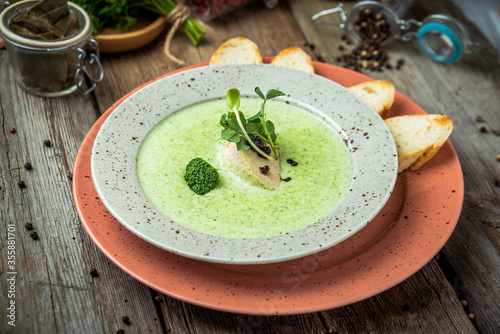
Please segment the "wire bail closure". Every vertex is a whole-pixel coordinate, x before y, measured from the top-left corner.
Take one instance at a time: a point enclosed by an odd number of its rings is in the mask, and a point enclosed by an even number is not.
[[[89,46],[93,50],[88,53],[89,60],[87,60],[87,52],[82,48],[77,48],[78,58],[79,62],[76,68],[75,81],[79,91],[81,95],[87,95],[95,89],[97,83],[101,82],[103,78],[104,74],[102,66],[99,59],[100,58],[100,54],[98,42],[93,39],[89,39],[88,43],[84,46]],[[92,66],[94,63],[96,68],[94,72],[95,76],[92,75],[86,65]],[[88,83],[90,83],[90,87],[86,91],[83,85],[84,78],[88,79]]]
[[[311,17],[311,20],[318,24],[328,24],[335,25],[342,29],[346,28],[345,27],[345,23],[347,20],[347,13],[343,8],[343,3],[339,3],[336,7],[329,9],[321,11],[317,13]],[[341,21],[337,22],[335,21],[317,20],[318,18],[331,14],[339,12]]]

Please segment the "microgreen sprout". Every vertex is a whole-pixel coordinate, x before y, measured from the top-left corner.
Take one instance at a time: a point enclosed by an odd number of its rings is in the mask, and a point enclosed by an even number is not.
[[[264,100],[259,111],[253,116],[247,119],[239,109],[240,105],[240,92],[235,88],[229,89],[226,95],[226,102],[230,110],[227,114],[222,114],[220,123],[223,128],[220,138],[236,143],[238,151],[250,149],[250,146],[254,148],[256,152],[269,159],[274,160],[278,159],[278,147],[276,143],[276,137],[274,123],[266,119],[265,108],[266,101],[286,94],[278,90],[274,89],[269,90],[265,96],[258,86],[254,91]],[[262,151],[252,140],[250,136],[258,136],[261,140],[269,145],[273,154],[269,155]]]

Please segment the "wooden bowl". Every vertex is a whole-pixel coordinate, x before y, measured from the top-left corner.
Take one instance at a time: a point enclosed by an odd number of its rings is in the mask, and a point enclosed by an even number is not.
[[[100,51],[104,53],[116,53],[134,50],[144,46],[148,44],[158,37],[164,30],[167,24],[166,17],[161,16],[157,18],[145,17],[140,17],[130,31],[122,33],[116,30],[109,28],[105,28],[98,36],[92,36],[99,44]]]

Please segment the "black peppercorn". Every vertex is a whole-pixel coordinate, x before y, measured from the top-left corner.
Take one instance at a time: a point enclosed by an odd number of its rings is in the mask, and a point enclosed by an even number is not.
[[[49,140],[44,140],[44,142],[43,142],[46,147],[51,147],[52,145],[51,141]]]
[[[31,163],[27,162],[24,164],[25,169],[27,170],[31,170],[32,168],[32,167]]]
[[[37,240],[38,239],[38,235],[36,231],[31,231],[30,233],[30,237],[34,240]]]
[[[98,277],[99,275],[96,269],[94,268],[90,271],[90,275],[93,277]]]
[[[33,228],[33,226],[31,222],[27,222],[25,225],[25,227],[26,229],[31,231]]]
[[[123,323],[127,324],[125,325],[130,325],[131,321],[130,323],[130,320],[128,316],[123,316],[122,319]]]
[[[268,173],[270,168],[268,168],[270,167],[266,165],[266,166],[260,168],[260,170],[262,174],[266,174]]]
[[[26,186],[25,182],[21,180],[21,181],[18,182],[18,187],[21,188],[21,189],[26,187]]]

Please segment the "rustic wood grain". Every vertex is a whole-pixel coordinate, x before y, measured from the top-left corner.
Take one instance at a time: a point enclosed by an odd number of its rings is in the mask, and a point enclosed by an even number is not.
[[[4,322],[6,295],[0,293],[0,333],[114,333],[121,328],[128,333],[393,333],[475,333],[495,333],[500,327],[499,303],[500,287],[500,212],[498,203],[500,192],[500,164],[495,159],[500,143],[500,118],[500,58],[476,28],[467,23],[473,34],[483,45],[483,51],[456,64],[446,66],[434,63],[421,53],[415,43],[395,43],[388,49],[393,61],[405,57],[407,63],[400,71],[366,72],[373,77],[393,81],[397,89],[412,99],[430,113],[442,113],[452,117],[455,127],[451,139],[462,164],[466,189],[464,209],[456,230],[442,251],[438,261],[433,260],[413,276],[386,292],[349,306],[317,313],[276,317],[253,316],[215,311],[188,304],[154,292],[126,274],[108,260],[93,243],[81,225],[74,206],[69,178],[80,144],[97,117],[129,91],[161,75],[179,68],[165,59],[162,53],[164,35],[146,47],[126,53],[102,55],[105,77],[91,97],[70,96],[52,99],[36,97],[23,92],[16,86],[5,51],[0,51],[0,224],[0,289],[6,292],[7,232],[9,223],[15,224],[17,253],[16,278],[17,328],[10,327]],[[281,1],[277,8],[269,11],[258,1],[222,18],[207,23],[207,35],[196,48],[179,31],[173,39],[171,52],[189,65],[205,62],[221,43],[231,37],[244,36],[256,41],[263,56],[272,56],[288,46],[299,46],[315,58],[335,64],[341,32],[333,26],[320,26],[312,24],[309,16],[320,10],[333,7],[336,1]],[[429,13],[446,12],[463,19],[460,12],[447,1],[420,0],[411,11],[419,20]],[[23,225],[32,221],[40,240],[32,240]],[[21,190],[17,185],[18,180],[24,180],[28,186]],[[42,146],[45,139],[52,140],[53,147]],[[27,171],[22,165],[32,162],[33,170]],[[122,316],[128,316],[132,324],[123,324]],[[89,274],[93,268],[97,268],[98,278]],[[478,115],[483,116],[484,123],[475,122]],[[468,319],[470,312],[476,316],[474,322]],[[13,126],[18,130],[14,135],[8,131]],[[468,300],[466,309],[459,300]],[[484,126],[488,132],[479,131]]]
[[[0,253],[2,266],[0,274],[2,317],[0,324],[0,333],[113,333],[122,326],[121,316],[129,314],[135,327],[154,332],[161,332],[159,321],[155,321],[156,312],[148,289],[108,262],[87,235],[80,222],[74,207],[70,177],[77,152],[84,137],[96,119],[90,100],[76,95],[60,98],[41,98],[26,94],[15,84],[12,71],[5,52],[0,52],[0,120],[2,127],[0,134],[0,216],[1,226]],[[7,325],[4,308],[7,303],[6,267],[7,227],[9,223],[15,225],[16,245],[16,293],[17,319],[15,329]],[[24,226],[26,222],[31,222],[39,236],[39,240],[33,240]],[[97,268],[100,277],[92,278],[89,274],[92,268]],[[32,163],[32,170],[26,170],[23,165],[27,162]],[[22,189],[16,185],[22,179],[27,187]],[[48,139],[52,144],[51,148],[44,146],[43,142]],[[17,133],[10,133],[10,128],[15,128]],[[106,276],[114,278],[107,281]]]
[[[256,42],[263,56],[274,56],[281,50],[291,46],[302,46],[303,40],[299,28],[291,19],[287,7],[283,4],[272,10],[267,10],[261,2],[246,6],[242,9],[205,24],[207,32],[198,46],[194,47],[182,32],[177,32],[172,41],[170,52],[178,57],[184,60],[187,66],[209,61],[213,52],[227,39],[239,36],[244,36]],[[124,95],[135,88],[166,73],[179,69],[181,67],[171,62],[163,55],[164,35],[149,45],[139,50],[121,54],[102,54],[102,61],[105,72],[105,77],[96,90],[95,95],[100,107],[103,112]]]
[[[387,49],[393,61],[405,57],[406,65],[399,71],[365,72],[375,78],[394,82],[398,90],[409,97],[429,113],[445,114],[453,119],[454,129],[450,138],[457,152],[464,172],[465,192],[465,205],[456,230],[442,252],[444,256],[456,273],[451,282],[459,297],[468,301],[468,312],[474,314],[478,329],[485,333],[495,333],[500,327],[500,315],[498,297],[500,293],[500,259],[499,255],[500,215],[499,197],[500,193],[500,165],[495,159],[500,147],[500,114],[497,109],[500,104],[500,58],[488,40],[471,24],[466,20],[461,12],[449,1],[418,1],[410,10],[410,16],[420,20],[433,13],[446,13],[457,18],[467,26],[473,39],[481,43],[482,49],[478,54],[464,57],[460,62],[450,65],[444,65],[433,62],[420,51],[415,41],[409,43],[395,42]],[[309,20],[315,12],[335,6],[336,2],[312,1],[307,3],[290,0],[290,5],[292,13],[301,26],[308,42],[314,45],[316,54],[334,63],[340,54],[338,47],[342,32],[337,27],[314,25]],[[476,122],[476,116],[481,116],[485,122]],[[486,132],[480,130],[484,127]]]
[[[172,323],[173,333],[297,333],[463,333],[477,333],[460,304],[453,290],[447,282],[435,261],[431,261],[427,266],[413,276],[386,292],[366,300],[352,305],[318,313],[288,316],[261,316],[233,314],[209,310],[167,298],[166,303],[168,321]]]
[[[500,99],[500,58],[488,41],[471,23],[466,24],[473,38],[481,43],[482,49],[477,55],[468,57],[460,67],[451,69],[448,82],[444,82],[440,92],[442,97],[453,111],[453,115],[460,123],[455,135],[454,144],[462,164],[465,184],[465,200],[461,218],[456,230],[442,251],[443,255],[457,273],[455,288],[460,297],[468,302],[468,311],[474,315],[477,328],[481,333],[497,333],[500,328],[500,303],[498,299],[500,295],[500,246],[498,241],[500,237],[500,164],[494,157],[500,152],[500,115],[499,111]],[[454,6],[448,6],[444,2],[431,7],[426,2],[422,9],[424,13],[435,11],[446,11],[463,22],[467,22],[462,13]],[[476,116],[481,116],[485,122],[476,122]],[[465,77],[461,73],[468,73]],[[484,127],[486,132],[480,130]]]

